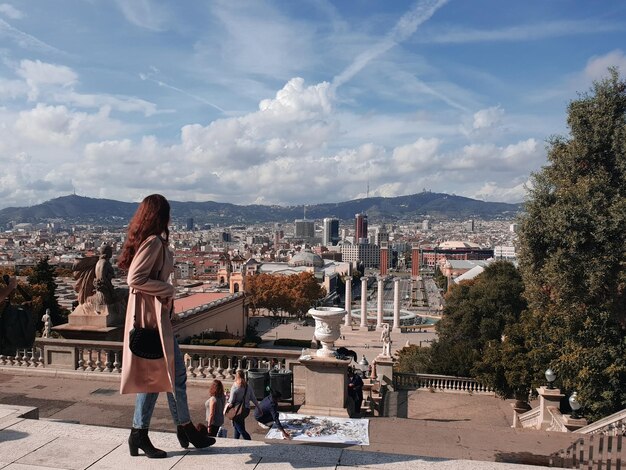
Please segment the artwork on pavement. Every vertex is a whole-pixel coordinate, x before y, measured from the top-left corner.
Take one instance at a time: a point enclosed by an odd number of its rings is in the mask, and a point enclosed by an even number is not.
[[[300,441],[337,443],[357,445],[369,445],[369,419],[356,419],[316,416],[309,416],[296,414],[280,413],[279,417],[282,425],[290,434],[293,440]],[[266,436],[267,439],[283,439],[282,433],[273,427],[269,431]]]

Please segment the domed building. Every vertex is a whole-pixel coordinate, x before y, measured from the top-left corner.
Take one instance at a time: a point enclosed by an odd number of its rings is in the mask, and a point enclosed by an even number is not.
[[[323,268],[325,263],[322,257],[314,253],[309,249],[305,249],[293,255],[287,263],[289,267],[298,267],[303,266],[317,268]]]

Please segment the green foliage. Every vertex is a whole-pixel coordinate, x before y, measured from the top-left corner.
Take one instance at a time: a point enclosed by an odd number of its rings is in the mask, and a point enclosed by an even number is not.
[[[554,137],[549,141],[548,156],[549,164],[533,177],[525,214],[520,221],[520,267],[525,284],[530,313],[524,320],[527,337],[526,342],[535,384],[539,384],[544,370],[549,366],[556,371],[558,384],[567,392],[576,390],[587,417],[596,419],[626,407],[626,348],[624,333],[626,304],[626,84],[612,68],[609,77],[595,84],[590,92],[571,102],[568,108],[569,137]]]
[[[448,288],[448,279],[441,271],[438,265],[435,265],[434,278],[434,280],[437,286],[438,287],[444,291],[442,292],[446,292]]]
[[[68,312],[60,307],[56,293],[57,286],[56,279],[57,276],[55,268],[49,264],[49,258],[46,256],[39,261],[28,275],[27,280],[30,285],[30,290],[33,296],[33,306],[38,315],[43,313],[46,309],[50,309],[52,323],[56,325],[67,322],[67,318]]]
[[[517,389],[526,390],[527,396],[529,387],[528,379],[517,382],[518,377],[509,373],[511,363],[502,360],[504,347],[508,348],[509,342],[503,339],[509,330],[513,331],[526,305],[522,297],[523,285],[519,272],[511,263],[504,261],[497,261],[488,266],[483,273],[471,281],[465,282],[453,287],[446,297],[446,304],[443,317],[436,326],[440,338],[431,345],[431,359],[429,372],[457,376],[475,376],[480,380],[495,387],[502,396],[517,394]]]
[[[394,365],[394,371],[402,373],[428,373],[432,370],[430,349],[425,347],[420,347],[416,345],[409,345],[411,346],[406,346],[396,352],[395,355],[396,361]]]

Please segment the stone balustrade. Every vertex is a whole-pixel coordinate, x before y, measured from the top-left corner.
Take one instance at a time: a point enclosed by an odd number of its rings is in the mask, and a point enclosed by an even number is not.
[[[418,374],[398,373],[393,371],[393,386],[395,390],[410,390],[426,388],[446,392],[461,392],[485,394],[494,394],[493,389],[478,382],[472,378],[450,376],[430,374]]]
[[[621,436],[626,435],[626,409],[625,409],[597,421],[589,425],[583,427],[577,430],[578,433],[587,434],[599,434],[611,436]]]
[[[537,407],[522,414],[514,413],[514,417],[513,428],[519,428],[536,429],[540,426],[541,422],[541,409]]]
[[[15,356],[0,356],[0,368],[14,368],[22,370],[50,370],[96,374],[102,377],[120,374],[123,367],[122,342],[72,340],[60,339],[46,339],[38,338],[32,349],[19,349]],[[299,351],[272,349],[181,345],[182,354],[188,354],[187,367],[187,374],[190,380],[211,380],[215,378],[228,381],[233,379],[235,371],[239,368],[246,370],[253,368],[269,368],[293,369],[300,355]]]

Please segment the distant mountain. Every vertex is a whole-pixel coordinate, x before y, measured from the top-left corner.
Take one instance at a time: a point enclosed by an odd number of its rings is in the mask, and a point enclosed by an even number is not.
[[[321,219],[325,217],[336,217],[343,220],[352,219],[356,213],[365,212],[371,221],[385,221],[414,220],[427,216],[455,219],[475,217],[483,219],[512,218],[520,211],[523,205],[481,201],[459,196],[429,192],[423,192],[418,194],[395,197],[373,197],[342,202],[311,205],[306,205],[306,217],[312,219]],[[68,223],[91,223],[107,225],[123,225],[131,218],[138,204],[106,199],[98,199],[72,195],[50,200],[35,206],[18,208],[11,207],[0,210],[0,225],[5,225],[12,221],[18,223],[31,222],[62,221]],[[302,218],[304,213],[304,206],[291,206],[239,205],[209,201],[205,202],[185,202],[171,201],[173,219],[182,221],[188,218],[194,218],[195,223],[244,224],[268,222],[291,222],[295,219]]]

